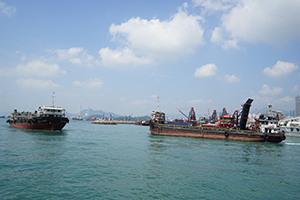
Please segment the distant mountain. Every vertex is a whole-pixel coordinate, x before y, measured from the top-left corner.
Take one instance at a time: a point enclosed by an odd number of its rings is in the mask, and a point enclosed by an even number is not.
[[[111,114],[115,119],[115,117],[119,117],[120,115],[110,112],[105,112],[101,110],[94,110],[90,108],[88,109],[81,110],[81,112],[80,113],[83,118],[88,117],[102,118],[104,113],[104,116],[105,118],[110,117]],[[80,114],[78,113],[67,113],[69,112],[66,113],[67,117],[72,117]]]

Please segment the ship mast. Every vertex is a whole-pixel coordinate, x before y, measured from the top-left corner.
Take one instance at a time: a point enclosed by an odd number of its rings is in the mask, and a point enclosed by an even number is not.
[[[52,107],[54,107],[54,101],[55,95],[54,97],[55,92],[53,92],[52,101]]]

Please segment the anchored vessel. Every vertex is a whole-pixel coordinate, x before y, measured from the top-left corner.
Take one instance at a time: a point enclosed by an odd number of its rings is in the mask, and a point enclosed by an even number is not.
[[[153,135],[166,136],[189,137],[198,138],[219,139],[245,141],[270,142],[278,143],[285,140],[284,132],[279,132],[271,131],[265,128],[265,132],[260,132],[256,131],[259,129],[257,122],[256,125],[255,130],[246,130],[246,125],[249,112],[251,104],[254,99],[248,99],[244,105],[242,111],[241,116],[237,117],[235,121],[239,121],[238,126],[225,126],[228,128],[220,127],[215,127],[200,125],[196,124],[192,119],[194,119],[193,115],[190,115],[188,119],[190,123],[183,125],[169,124],[165,122],[165,113],[158,111],[153,111],[151,115],[150,128],[150,133]]]
[[[19,112],[15,109],[11,114],[11,118],[7,120],[7,124],[8,123],[13,127],[21,128],[26,129],[47,130],[60,130],[67,124],[65,123],[69,123],[69,119],[65,116],[65,109],[61,107],[54,107],[54,100],[52,102],[52,106],[40,106],[34,113],[30,112]],[[54,95],[53,98],[54,99]]]
[[[287,136],[296,137],[300,137],[300,116],[296,117],[290,117],[283,119],[278,122],[278,124],[280,128],[280,130],[285,132]]]

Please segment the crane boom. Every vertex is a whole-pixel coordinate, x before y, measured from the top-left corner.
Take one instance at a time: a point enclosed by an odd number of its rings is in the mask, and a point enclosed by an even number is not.
[[[188,118],[182,111],[177,108],[176,109],[188,119]]]

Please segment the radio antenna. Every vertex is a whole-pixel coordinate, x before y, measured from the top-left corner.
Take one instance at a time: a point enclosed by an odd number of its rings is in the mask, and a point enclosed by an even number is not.
[[[55,92],[53,92],[52,101],[52,107],[54,107],[54,101],[55,95],[54,97]]]
[[[160,104],[159,100],[159,96],[158,95],[157,106],[158,112],[159,110],[159,104]]]

